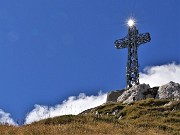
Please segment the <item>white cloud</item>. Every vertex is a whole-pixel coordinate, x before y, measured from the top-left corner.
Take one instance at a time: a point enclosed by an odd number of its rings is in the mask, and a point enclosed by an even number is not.
[[[143,73],[140,73],[140,83],[143,83],[150,84],[151,87],[156,86],[160,86],[167,83],[171,81],[173,81],[177,83],[180,83],[180,63],[179,65],[174,63],[170,63],[172,64],[169,64],[158,66],[147,67],[145,68]]]
[[[10,114],[5,112],[1,109],[0,110],[0,124],[4,125],[5,124],[12,125],[16,126],[17,125],[14,121],[10,116]]]
[[[92,96],[94,95],[88,96],[87,97],[84,93],[78,94],[80,95],[76,97],[74,96],[69,97],[68,100],[63,101],[63,103],[61,104],[56,105],[55,107],[51,107],[39,105],[35,105],[34,107],[36,107],[29,113],[28,113],[25,119],[25,124],[29,124],[33,122],[37,121],[51,117],[59,116],[63,115],[72,114],[76,115],[83,111],[100,105],[106,102],[106,100],[107,94],[102,94],[101,92],[96,96]]]

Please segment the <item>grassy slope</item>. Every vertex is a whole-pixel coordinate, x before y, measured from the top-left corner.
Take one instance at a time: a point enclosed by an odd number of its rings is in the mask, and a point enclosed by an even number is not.
[[[0,126],[0,135],[14,135],[12,134],[21,135],[62,135],[60,134],[67,135],[75,134],[80,135],[86,135],[90,134],[97,135],[101,135],[105,134],[110,135],[114,134],[115,135],[174,135],[180,135],[180,101],[174,101],[170,106],[163,106],[170,102],[167,100],[163,100],[145,99],[147,100],[142,100],[128,105],[120,103],[111,103],[104,105],[85,111],[77,116],[69,115],[51,118],[44,120],[28,125],[20,127]],[[113,113],[116,109],[116,114],[114,115]],[[95,115],[98,111],[99,115]]]

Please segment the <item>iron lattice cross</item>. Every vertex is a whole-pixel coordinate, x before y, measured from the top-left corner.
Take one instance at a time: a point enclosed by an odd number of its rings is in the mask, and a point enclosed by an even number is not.
[[[138,62],[138,47],[142,44],[149,42],[150,42],[151,38],[149,33],[139,34],[138,30],[134,24],[133,26],[129,26],[128,31],[128,35],[125,37],[121,39],[115,41],[115,47],[118,49],[128,48],[128,58],[126,70],[126,87],[132,87],[134,85],[138,85],[139,83],[139,72],[138,67],[139,69]]]

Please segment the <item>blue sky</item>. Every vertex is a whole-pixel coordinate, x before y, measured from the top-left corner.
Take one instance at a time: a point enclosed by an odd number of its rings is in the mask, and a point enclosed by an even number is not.
[[[34,104],[54,105],[73,95],[78,95],[82,92],[88,95],[97,94],[101,89],[104,93],[113,90],[125,88],[125,69],[127,58],[127,49],[119,50],[115,49],[114,44],[115,40],[126,36],[127,32],[127,28],[124,22],[131,16],[137,20],[137,26],[140,33],[150,32],[152,39],[150,43],[140,46],[139,51],[139,63],[141,72],[147,66],[152,66],[165,64],[173,62],[180,63],[180,4],[179,0],[137,0],[67,0],[32,0],[28,1],[20,0],[16,1],[12,0],[8,1],[2,0],[0,3],[0,89],[1,93],[0,102],[0,108],[7,112],[10,112],[12,116],[15,120],[24,118],[27,113],[32,110]]]

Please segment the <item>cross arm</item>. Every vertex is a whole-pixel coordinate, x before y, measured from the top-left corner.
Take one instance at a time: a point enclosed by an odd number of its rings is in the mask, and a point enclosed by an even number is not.
[[[119,39],[114,42],[115,46],[115,48],[120,49],[127,48],[129,40],[125,37],[126,38]]]
[[[150,34],[151,33],[142,33],[144,34],[139,34],[137,40],[137,45],[140,46],[140,45],[145,43],[150,42],[151,39]]]

